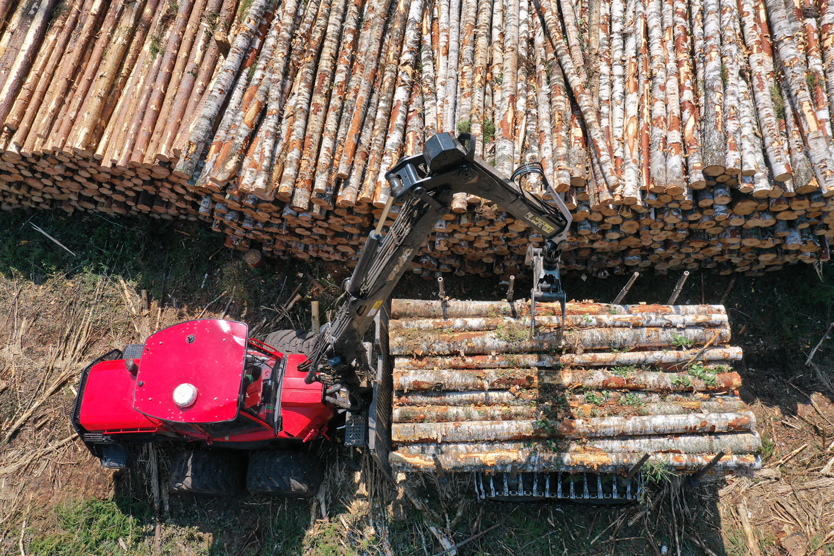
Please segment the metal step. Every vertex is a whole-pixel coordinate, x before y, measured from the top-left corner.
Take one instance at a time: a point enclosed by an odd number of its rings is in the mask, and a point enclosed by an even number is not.
[[[127,468],[128,455],[124,449],[121,446],[114,444],[102,446],[102,455],[100,459],[102,466],[106,468],[117,469]]]
[[[345,426],[345,445],[362,447],[366,445],[367,432],[368,428],[368,414],[366,410],[360,413],[348,412],[346,417]]]
[[[563,473],[559,472],[545,473],[532,472],[518,473],[494,473],[474,472],[474,479],[476,495],[479,500],[505,501],[559,500],[593,504],[638,503],[642,496],[644,485],[644,475],[640,473],[630,481],[626,481],[622,475],[582,473]]]
[[[136,344],[130,344],[125,347],[122,353],[122,359],[140,359],[142,356],[144,345]]]

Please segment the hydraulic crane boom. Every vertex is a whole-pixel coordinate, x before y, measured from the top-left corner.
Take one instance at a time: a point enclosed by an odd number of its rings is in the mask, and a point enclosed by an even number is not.
[[[540,263],[533,266],[536,273],[533,297],[548,301],[560,301],[564,304],[565,296],[559,281],[558,266],[559,254],[572,218],[558,194],[551,190],[556,208],[534,196],[506,177],[474,153],[474,136],[464,133],[456,139],[449,133],[440,133],[426,141],[423,154],[405,158],[385,175],[391,187],[391,195],[375,230],[371,232],[357,265],[350,279],[335,318],[323,328],[312,354],[304,364],[308,383],[322,379],[321,375],[330,376],[349,390],[352,409],[360,403],[351,386],[357,383],[355,368],[369,368],[361,340],[379,310],[407,269],[409,263],[430,234],[437,221],[450,211],[453,194],[463,192],[491,200],[515,217],[529,224],[547,239],[540,253]],[[403,203],[397,219],[383,238],[381,231],[394,199]],[[524,165],[514,173],[513,179],[528,173],[537,173],[541,175],[546,187],[550,187],[539,165]]]

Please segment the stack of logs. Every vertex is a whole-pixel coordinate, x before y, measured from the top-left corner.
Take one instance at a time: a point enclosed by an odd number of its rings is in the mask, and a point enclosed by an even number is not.
[[[424,140],[438,132],[473,132],[478,153],[508,176],[521,163],[540,160],[551,187],[565,198],[576,219],[563,260],[567,269],[622,273],[629,267],[707,268],[756,274],[792,263],[829,260],[828,237],[834,237],[834,141],[830,112],[834,103],[834,3],[823,0],[407,0],[202,0],[159,1],[53,0],[0,0],[0,122],[2,208],[33,206],[203,217],[228,236],[227,245],[248,250],[254,241],[268,254],[353,262],[390,193],[383,175],[400,157],[420,153]],[[412,264],[415,272],[504,274],[516,271],[527,245],[544,239],[496,207],[462,193]],[[532,178],[522,185],[547,200],[553,192]]]
[[[229,51],[222,39],[230,30],[237,35],[260,23],[262,15],[247,20],[248,5],[231,0],[145,0],[130,2],[119,0],[0,0],[0,131],[2,208],[8,210],[17,206],[97,211],[119,214],[144,213],[167,219],[178,217],[198,218],[201,198],[185,186],[187,178],[170,171],[209,95],[219,62]]]
[[[391,416],[392,450],[387,459],[396,470],[435,469],[437,460],[445,471],[516,471],[625,472],[647,453],[653,461],[686,473],[694,472],[722,452],[716,471],[723,473],[756,469],[761,439],[755,429],[755,417],[738,395],[741,379],[731,367],[743,356],[740,348],[729,346],[730,331],[724,306],[691,306],[568,304],[564,328],[559,304],[536,304],[536,338],[546,338],[547,344],[530,340],[530,307],[527,302],[503,303],[464,301],[393,300],[388,333],[393,364],[393,412]]]

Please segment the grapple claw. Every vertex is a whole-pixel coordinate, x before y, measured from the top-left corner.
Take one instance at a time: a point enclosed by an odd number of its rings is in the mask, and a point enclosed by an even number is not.
[[[535,338],[535,307],[537,301],[546,303],[559,302],[562,310],[562,317],[559,330],[564,330],[566,319],[566,294],[562,288],[559,270],[559,263],[561,252],[560,248],[552,241],[548,241],[544,248],[528,247],[526,259],[528,265],[532,266],[534,283],[531,293],[530,340],[544,342],[561,343],[561,331],[557,339]]]

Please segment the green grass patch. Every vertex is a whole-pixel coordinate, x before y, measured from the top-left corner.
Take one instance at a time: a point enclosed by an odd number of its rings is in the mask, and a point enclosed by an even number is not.
[[[680,375],[673,378],[672,382],[673,386],[689,388],[693,386],[690,378],[685,375]]]
[[[520,342],[526,340],[528,337],[529,332],[526,326],[511,323],[507,322],[507,323],[497,325],[495,332],[495,336],[499,339],[508,342]]]
[[[658,485],[671,480],[676,474],[671,470],[665,462],[652,461],[648,461],[643,466],[642,470],[649,481]]]
[[[155,59],[158,54],[162,51],[162,40],[159,35],[155,35],[150,38],[149,52],[152,59]]]
[[[679,348],[687,349],[693,345],[693,340],[689,339],[682,335],[674,333],[672,338],[673,340],[673,345]]]
[[[610,369],[611,373],[617,376],[625,377],[629,376],[637,370],[637,365],[628,365],[626,366],[617,366]]]
[[[129,503],[123,500],[103,500],[89,499],[56,507],[57,523],[61,531],[35,536],[28,548],[27,553],[32,554],[55,556],[134,554],[146,552],[143,542],[146,535],[152,534],[149,527],[151,515],[150,508],[144,503]]]
[[[254,308],[273,305],[282,288],[284,297],[302,280],[294,275],[299,265],[294,261],[281,264],[276,273],[276,267],[268,263],[252,270],[242,260],[242,253],[223,246],[225,236],[212,231],[204,222],[160,221],[147,218],[121,218],[116,220],[98,215],[64,215],[54,212],[28,213],[16,210],[0,222],[0,236],[7,239],[0,243],[0,276],[25,278],[37,284],[42,284],[55,277],[64,276],[76,282],[87,275],[92,285],[104,274],[117,281],[119,276],[138,291],[145,288],[153,299],[169,304],[202,306],[223,291],[233,293],[236,306]],[[307,272],[323,284],[327,282],[326,274],[317,263],[304,265]],[[77,255],[72,255],[32,228],[30,224],[35,224]]]
[[[762,435],[761,439],[761,443],[760,456],[762,460],[766,460],[771,458],[774,455],[776,446],[774,440],[768,436]]]
[[[621,404],[634,407],[642,407],[645,403],[642,397],[634,393],[629,393],[621,397],[620,402]]]
[[[769,90],[776,117],[781,120],[785,118],[785,103],[780,90],[777,84],[775,83],[770,85]]]
[[[586,403],[597,405],[602,405],[608,397],[608,391],[605,390],[598,392],[591,391],[587,392],[584,395]]]
[[[707,368],[699,364],[692,364],[688,369],[689,375],[704,381],[707,386],[713,386],[717,384],[716,376],[717,372],[715,369]]]

